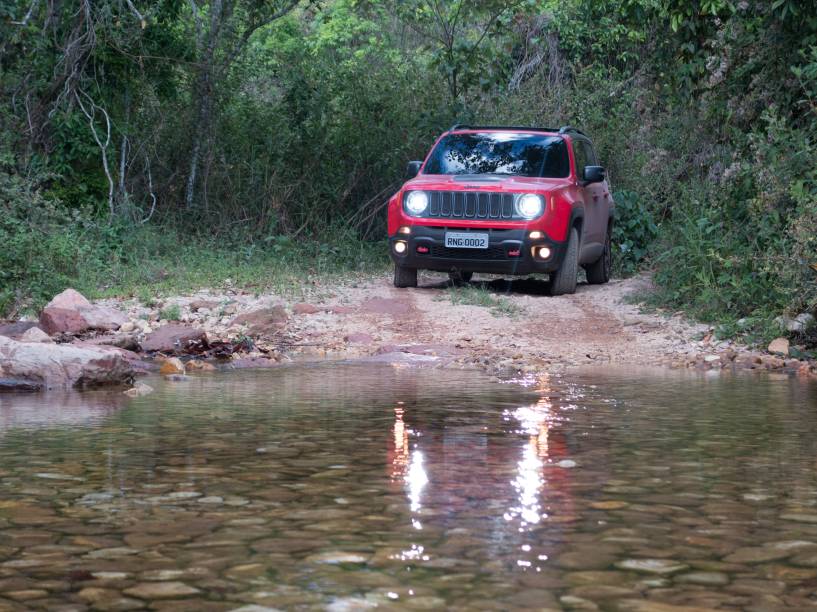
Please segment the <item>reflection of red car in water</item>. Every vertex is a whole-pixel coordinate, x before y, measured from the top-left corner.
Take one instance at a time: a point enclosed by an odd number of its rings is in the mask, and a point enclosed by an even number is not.
[[[431,428],[422,423],[422,412],[409,403],[398,403],[394,410],[395,418],[388,453],[391,480],[404,489],[412,515],[412,523],[419,531],[424,527],[422,508],[434,509],[433,519],[435,526],[474,528],[475,523],[482,524],[480,537],[517,551],[522,543],[531,541],[518,563],[527,567],[554,553],[551,549],[544,550],[535,543],[539,535],[524,537],[525,533],[552,524],[554,529],[547,529],[548,539],[561,529],[557,525],[576,520],[571,488],[570,470],[558,468],[555,464],[569,457],[566,433],[554,421],[553,409],[545,381],[540,402],[508,411],[501,415],[506,425],[480,427],[436,424]],[[426,553],[433,557],[434,549],[426,549]]]
[[[449,272],[453,279],[469,280],[474,272],[516,275],[543,273],[550,275],[550,293],[555,295],[575,292],[579,265],[584,267],[589,284],[607,283],[611,269],[611,241],[614,205],[604,168],[599,165],[590,138],[572,126],[558,129],[455,125],[439,138],[424,162],[409,162],[409,179],[388,202],[388,231],[391,257],[395,265],[394,284],[398,287],[416,287],[418,269]]]

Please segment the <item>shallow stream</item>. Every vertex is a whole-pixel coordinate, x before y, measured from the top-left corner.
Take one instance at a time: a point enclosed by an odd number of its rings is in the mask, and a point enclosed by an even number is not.
[[[103,609],[232,610],[252,605],[283,609],[577,609],[672,610],[656,603],[726,609],[814,609],[817,599],[817,385],[783,377],[709,376],[687,372],[595,370],[500,384],[474,372],[332,364],[216,374],[183,382],[149,381],[156,393],[133,400],[113,392],[0,396],[0,609]]]

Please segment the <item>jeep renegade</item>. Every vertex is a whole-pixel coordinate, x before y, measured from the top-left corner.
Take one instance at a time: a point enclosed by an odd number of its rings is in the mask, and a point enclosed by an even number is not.
[[[507,275],[549,274],[551,295],[575,293],[579,266],[584,267],[589,284],[607,283],[611,272],[611,235],[614,207],[604,168],[599,165],[590,139],[582,131],[568,126],[559,129],[541,128],[455,125],[438,139],[423,163],[418,161],[408,163],[408,180],[388,202],[388,228],[390,255],[394,263],[394,286],[416,287],[418,269],[448,272],[452,280],[469,280],[474,272]]]

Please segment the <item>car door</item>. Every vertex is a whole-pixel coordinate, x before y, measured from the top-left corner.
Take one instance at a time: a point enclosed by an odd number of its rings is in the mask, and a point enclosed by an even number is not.
[[[582,145],[582,140],[576,138],[572,138],[572,146],[576,172],[578,188],[581,194],[584,205],[585,216],[582,226],[581,246],[585,245],[589,240],[592,222],[589,218],[590,210],[590,204],[592,201],[592,197],[584,184],[584,169],[588,162],[585,149]]]
[[[583,186],[585,206],[586,241],[583,246],[583,255],[591,261],[595,261],[601,254],[606,235],[608,219],[608,204],[605,194],[607,190],[605,182],[586,184]],[[587,140],[582,139],[577,142],[578,146],[583,150],[583,157],[586,161],[585,165],[594,166],[599,165],[596,155],[591,143]]]

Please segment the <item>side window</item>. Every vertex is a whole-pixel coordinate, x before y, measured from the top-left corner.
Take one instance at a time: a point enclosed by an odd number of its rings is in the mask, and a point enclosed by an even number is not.
[[[591,144],[586,141],[582,141],[583,148],[585,149],[585,154],[587,161],[587,165],[598,165],[598,161],[594,150]]]
[[[584,175],[584,168],[588,165],[586,153],[583,142],[579,140],[573,140],[572,143],[576,169],[576,174],[579,180],[582,180]]]

